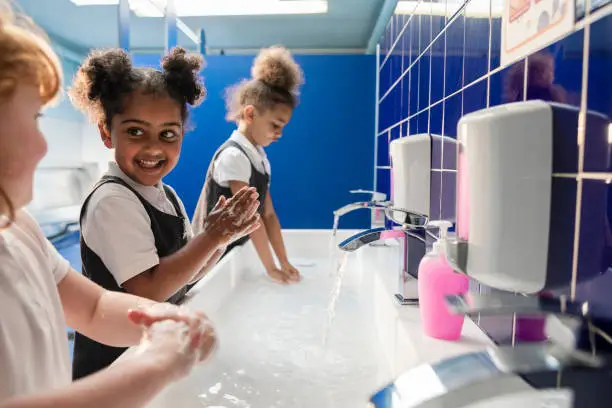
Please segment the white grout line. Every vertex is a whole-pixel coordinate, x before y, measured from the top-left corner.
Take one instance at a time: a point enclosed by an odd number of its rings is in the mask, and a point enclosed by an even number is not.
[[[433,57],[431,51],[429,54],[430,61],[429,64],[429,86],[428,105],[431,106],[432,90],[432,79],[433,61]],[[433,35],[433,20],[432,16],[429,16],[430,35],[429,38],[431,43]],[[432,109],[428,110],[428,115],[427,134],[430,134],[431,126],[431,110]],[[431,3],[430,6],[431,8]],[[445,55],[444,58],[445,60]]]
[[[417,110],[421,109],[420,108],[420,97],[421,89],[420,85],[421,83],[420,78],[421,74],[420,65],[418,62],[420,62],[420,59],[423,54],[420,54],[417,58],[417,85],[418,83],[417,90]],[[421,44],[421,18],[419,17],[418,23],[419,27],[418,32],[419,32],[418,39],[418,43]]]
[[[443,63],[443,86],[442,93],[443,99],[446,95],[446,72],[447,50],[447,34],[445,30],[444,35]],[[445,127],[445,103],[442,103],[442,114],[441,133],[443,137],[445,134],[444,125]],[[440,189],[439,212],[440,216],[442,213],[442,203],[443,185],[441,182]],[[441,165],[443,168],[444,160],[444,153],[445,149],[444,147],[445,143],[441,143]],[[447,11],[448,5],[448,1],[445,4],[445,16]],[[433,57],[432,59],[432,66],[433,64]],[[480,314],[478,320],[478,322],[480,318]],[[431,104],[430,107],[431,110]]]
[[[436,37],[436,38],[431,40],[431,41],[427,46],[420,54],[411,64],[389,88],[384,95],[380,98],[379,103],[381,103],[389,94],[399,82],[406,74],[420,59],[432,46],[443,34],[452,24],[458,17],[460,15],[463,13],[463,9],[465,8],[467,3],[464,3],[451,21],[448,23],[446,25]]]
[[[556,178],[567,178],[577,180],[579,176],[578,174],[574,173],[553,173],[552,176]]]
[[[380,88],[380,70],[377,69],[376,79],[375,84],[375,91],[374,106],[375,110],[374,139],[374,166],[376,166],[378,159],[378,139],[379,113],[379,105],[377,100]],[[376,64],[378,69],[380,62],[380,46],[381,45],[377,44],[376,49]],[[373,190],[377,192],[377,176],[376,171],[374,171],[373,178]]]
[[[584,28],[583,58],[582,75],[582,84],[579,120],[577,135],[578,151],[578,171],[580,175],[584,167],[584,144],[586,129],[586,120],[588,88],[588,75],[589,63],[590,41],[590,23],[587,23]],[[577,181],[576,208],[574,232],[572,267],[572,275],[570,289],[570,299],[575,300],[578,275],[579,242],[581,219],[582,196],[583,182],[579,177]],[[591,0],[586,0],[585,5],[585,19],[590,17]]]
[[[612,181],[612,173],[604,173],[586,172],[582,172],[578,177],[584,180],[602,180],[611,185]]]
[[[376,166],[376,169],[390,170],[392,168],[389,166]]]
[[[600,180],[604,181],[609,184],[612,184],[612,173],[583,172],[579,174],[577,173],[553,173],[553,177],[558,178],[567,178],[577,180],[575,181],[582,180]]]
[[[392,45],[388,51],[386,56],[382,63],[380,65],[379,72],[380,72],[391,55],[392,55],[393,51],[399,40],[402,36],[405,30],[412,19],[415,15],[414,13],[411,13],[409,18],[407,22],[405,23],[397,37]],[[419,0],[418,2],[413,10],[413,12],[415,11],[423,0]]]
[[[487,73],[491,71],[492,47],[492,1],[489,1],[489,32],[488,55],[488,62]],[[490,76],[488,76],[487,79],[486,103],[486,108],[490,108]]]
[[[527,101],[528,80],[529,64],[529,56],[524,57],[524,62],[523,83],[523,101]]]
[[[461,88],[463,89],[465,85],[465,53],[467,38],[467,22],[465,17],[464,15],[463,40],[463,56],[462,61],[461,84]],[[464,103],[463,92],[460,94],[462,95],[461,100],[461,117],[463,117],[464,113]],[[459,13],[463,13],[463,9],[462,11]]]

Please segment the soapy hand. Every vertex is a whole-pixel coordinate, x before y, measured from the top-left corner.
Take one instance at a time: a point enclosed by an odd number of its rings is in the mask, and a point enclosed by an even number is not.
[[[259,205],[258,194],[254,188],[244,187],[232,197],[228,199],[221,197],[211,212],[205,220],[204,227],[204,232],[216,240],[219,247],[223,247],[238,239],[247,235],[259,228],[260,224],[260,218],[257,212]]]
[[[187,376],[196,364],[204,360],[210,355],[216,344],[216,338],[211,326],[204,328],[190,328],[186,323],[170,320],[165,320],[155,323],[145,330],[141,342],[136,351],[136,355],[158,363],[160,368],[169,374],[171,379],[175,381]]]
[[[290,281],[293,282],[299,282],[301,278],[300,275],[299,271],[288,262],[285,262],[281,264],[281,269],[286,276],[288,276]]]
[[[300,275],[298,271],[292,266],[288,263],[282,265],[280,269],[275,266],[267,270],[267,274],[274,280],[280,283],[288,284],[292,283],[296,283],[300,281]]]
[[[160,366],[170,374],[173,380],[177,380],[187,375],[196,364],[208,358],[216,346],[216,338],[213,326],[206,316],[200,312],[195,312],[183,307],[179,307],[165,303],[160,303],[146,309],[131,310],[128,314],[131,321],[143,327],[143,336],[135,356],[145,355],[154,361],[159,362]]]

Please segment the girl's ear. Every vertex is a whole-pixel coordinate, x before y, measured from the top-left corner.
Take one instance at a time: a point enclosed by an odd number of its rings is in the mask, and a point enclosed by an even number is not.
[[[111,150],[113,147],[112,141],[110,136],[110,132],[107,127],[103,122],[98,122],[98,127],[101,139],[106,147]]]
[[[244,109],[243,114],[243,118],[245,122],[249,125],[253,123],[255,115],[256,108],[252,105],[247,105]]]

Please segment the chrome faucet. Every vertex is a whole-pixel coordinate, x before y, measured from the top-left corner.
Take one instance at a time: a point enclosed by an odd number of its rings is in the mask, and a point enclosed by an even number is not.
[[[517,406],[526,406],[590,408],[609,407],[609,387],[611,376],[610,369],[602,358],[576,350],[569,350],[553,344],[532,344],[517,346],[491,347],[485,351],[466,354],[447,359],[437,363],[421,365],[403,374],[390,384],[373,395],[370,400],[376,408],[414,408],[496,406],[493,402],[498,398],[514,401]],[[539,391],[555,389],[559,392],[553,399],[552,394]]]
[[[402,226],[398,229],[375,228],[358,233],[340,243],[338,246],[342,251],[353,252],[366,245],[389,239],[403,238],[402,268],[399,274],[398,292],[395,296],[399,303],[403,305],[413,305],[418,304],[418,297],[415,292],[414,281],[417,277],[419,263],[424,255],[426,248],[426,231],[424,227],[428,221],[427,216],[402,209],[386,206],[385,211],[386,216]]]
[[[336,236],[340,217],[355,210],[367,208],[373,211],[383,211],[390,205],[390,201],[386,201],[388,195],[375,191],[358,189],[349,191],[352,194],[370,194],[371,198],[370,201],[361,201],[348,204],[338,209],[333,212],[334,216],[333,236]]]

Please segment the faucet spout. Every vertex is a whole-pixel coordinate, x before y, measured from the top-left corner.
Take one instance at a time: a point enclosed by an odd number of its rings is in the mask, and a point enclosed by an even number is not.
[[[425,238],[413,232],[399,229],[390,230],[382,227],[380,228],[375,228],[363,231],[356,234],[343,241],[338,245],[339,249],[348,252],[353,252],[366,245],[375,242],[390,239],[394,239],[403,238],[407,235],[425,243]]]
[[[343,251],[353,252],[366,245],[383,239],[383,233],[387,230],[383,227],[379,228],[375,228],[363,231],[356,234],[352,236],[341,242],[337,247]]]
[[[397,229],[373,228],[356,234],[340,243],[338,246],[341,250],[348,252],[353,252],[368,244],[389,239],[397,239],[399,238],[403,240],[402,262],[402,267],[398,277],[398,292],[395,296],[396,300],[402,305],[413,305],[418,304],[418,297],[416,294],[416,286],[414,283],[418,273],[418,265],[425,253],[426,241],[424,230],[417,230]]]

